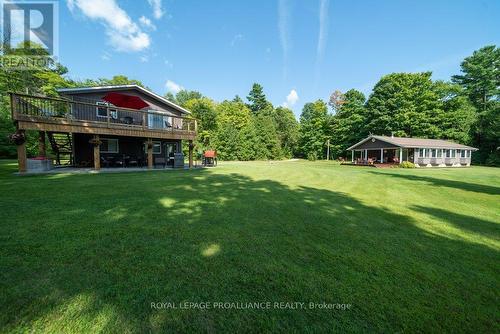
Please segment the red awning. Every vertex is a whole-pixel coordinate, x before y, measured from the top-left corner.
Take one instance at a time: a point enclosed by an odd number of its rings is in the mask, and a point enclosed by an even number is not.
[[[104,100],[118,107],[134,109],[138,110],[149,106],[149,104],[139,97],[137,96],[123,94],[112,92],[110,92],[103,97],[103,101]]]

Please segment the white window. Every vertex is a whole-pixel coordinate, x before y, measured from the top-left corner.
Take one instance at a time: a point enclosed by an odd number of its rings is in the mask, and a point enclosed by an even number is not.
[[[471,156],[471,150],[467,150],[467,158],[470,158]]]
[[[425,149],[419,149],[419,157],[422,158],[424,157],[424,153]]]
[[[466,150],[460,150],[460,156],[461,158],[465,158],[466,156]]]
[[[427,159],[430,155],[430,149],[425,149],[425,156]]]
[[[437,157],[440,158],[442,157],[442,153],[443,153],[442,149],[437,149]]]
[[[436,149],[431,149],[431,156],[432,158],[436,158]]]
[[[118,118],[118,110],[114,108],[109,108],[109,110],[111,118],[116,119]]]
[[[451,152],[451,157],[454,158],[455,158],[456,154],[456,150],[450,150]]]
[[[96,113],[97,117],[107,117],[107,109],[110,105],[110,104],[106,102],[99,101],[97,102],[96,103],[97,107],[96,108]],[[109,108],[109,110],[111,118],[116,119],[118,118],[118,113],[117,109],[113,108]]]
[[[169,128],[173,126],[173,120],[171,116],[168,116],[164,117],[164,118],[166,126],[167,127]]]
[[[148,116],[148,127],[151,128],[159,129],[170,128],[172,127],[172,117],[170,116],[166,116],[156,113],[149,113]]]
[[[152,148],[153,154],[161,154],[161,142],[153,141],[153,146]]]
[[[153,141],[152,144],[152,153],[155,154],[161,154],[162,150],[162,145],[160,141]],[[145,152],[147,152],[147,143],[145,143]]]
[[[103,153],[118,153],[119,151],[118,143],[118,139],[102,138],[101,140],[100,151]]]

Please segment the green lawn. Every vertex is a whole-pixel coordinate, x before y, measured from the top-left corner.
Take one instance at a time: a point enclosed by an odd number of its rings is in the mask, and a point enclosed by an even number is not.
[[[376,332],[500,332],[500,169],[475,167],[459,169],[382,169],[340,166],[325,162],[277,162],[225,163],[214,169],[139,173],[73,175],[13,176],[17,164],[4,160],[0,165],[0,332],[147,332],[180,331],[201,332],[327,331]],[[270,309],[154,309],[151,302],[169,302],[177,306],[183,302],[272,302]],[[309,302],[351,304],[350,309],[309,309]],[[274,309],[274,302],[305,302],[307,307],[300,309]]]

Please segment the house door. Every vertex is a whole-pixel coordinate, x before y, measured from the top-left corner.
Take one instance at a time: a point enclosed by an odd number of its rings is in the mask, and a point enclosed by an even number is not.
[[[165,157],[167,161],[168,165],[174,165],[174,153],[178,152],[177,151],[177,143],[165,143],[165,148],[164,153],[165,151]]]

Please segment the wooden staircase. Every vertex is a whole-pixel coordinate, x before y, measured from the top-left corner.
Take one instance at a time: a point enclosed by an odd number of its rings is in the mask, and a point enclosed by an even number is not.
[[[56,165],[73,165],[73,148],[72,133],[65,133],[47,132],[47,136],[51,146],[52,150],[56,157]]]

